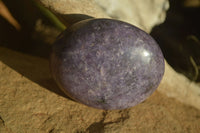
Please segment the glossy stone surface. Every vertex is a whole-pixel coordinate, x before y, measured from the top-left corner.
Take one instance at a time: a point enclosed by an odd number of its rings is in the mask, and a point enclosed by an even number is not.
[[[53,76],[56,82],[65,93],[76,101],[92,107],[109,110],[114,109],[122,109],[131,107],[143,101],[155,91],[159,84],[164,73],[164,59],[161,51],[158,45],[150,35],[132,25],[120,21],[107,19],[90,19],[79,22],[73,25],[61,34],[53,46],[50,61],[50,65]]]

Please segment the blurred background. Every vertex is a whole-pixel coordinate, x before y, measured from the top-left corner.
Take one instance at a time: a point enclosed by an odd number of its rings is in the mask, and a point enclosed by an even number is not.
[[[113,18],[124,20],[138,24],[148,33],[151,29],[151,34],[159,44],[168,63],[178,72],[183,74],[189,79],[195,82],[189,82],[183,75],[175,73],[166,63],[166,72],[158,90],[149,98],[140,104],[132,108],[123,110],[106,111],[93,109],[71,101],[58,87],[50,75],[49,64],[48,60],[52,45],[56,38],[66,27],[48,10],[34,0],[0,0],[0,133],[23,132],[40,132],[57,133],[64,132],[85,133],[83,132],[92,133],[131,132],[154,132],[158,132],[199,133],[200,127],[199,97],[200,69],[200,0],[169,0],[170,7],[167,0],[97,0],[89,6],[91,0],[57,0],[58,4],[53,0],[42,0],[51,6],[56,3],[54,8],[59,8],[63,5],[63,1],[68,2],[63,8],[70,9],[64,19],[73,22],[79,17],[71,13],[76,12],[89,15],[103,16],[100,11]],[[90,16],[82,16],[82,20]],[[103,10],[96,10],[96,6]],[[52,1],[51,5],[47,2]],[[152,28],[156,23],[156,27]]]
[[[151,34],[156,40],[159,44],[168,63],[178,72],[182,73],[191,80],[193,81],[200,82],[200,77],[199,73],[200,67],[200,0],[170,0],[170,9],[168,10],[166,19],[164,23],[156,27],[152,30]]]
[[[32,0],[19,0],[15,1],[11,0],[0,0],[0,46],[15,50],[24,53],[44,58],[48,58],[51,46],[54,41],[56,37],[65,27],[51,12],[43,7],[39,4]],[[164,23],[153,28],[152,32],[150,34],[153,36],[160,46],[168,63],[178,72],[183,74],[191,80],[196,82],[200,82],[200,0],[170,0],[170,8],[167,13],[166,21]]]

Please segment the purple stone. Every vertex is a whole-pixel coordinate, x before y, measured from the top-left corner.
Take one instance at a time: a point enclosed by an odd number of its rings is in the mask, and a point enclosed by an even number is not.
[[[52,48],[50,63],[52,73],[55,80],[62,90],[69,96],[76,101],[89,106],[96,108],[108,110],[115,109],[122,109],[131,107],[143,101],[153,93],[158,86],[164,73],[164,58],[159,47],[152,37],[148,34],[134,26],[121,21],[108,19],[90,19],[88,20],[84,20],[73,25],[63,32],[58,38]]]

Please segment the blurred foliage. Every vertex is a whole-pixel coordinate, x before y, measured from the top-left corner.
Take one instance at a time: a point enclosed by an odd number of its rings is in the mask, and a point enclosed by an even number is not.
[[[45,14],[43,15],[49,19],[49,21],[51,21],[58,29],[62,30],[66,29],[66,27],[63,23],[62,24],[60,20],[59,22],[59,20],[54,14],[39,3],[34,1],[35,0],[32,0],[34,4],[34,6],[35,4],[37,8],[38,6],[38,8],[41,12],[41,13]]]
[[[9,11],[19,24],[20,24],[21,28],[20,30],[16,30],[16,28],[7,21],[4,17],[0,16],[0,46],[6,47],[12,49],[25,53],[42,57],[48,58],[51,47],[50,45],[52,44],[56,37],[65,27],[50,11],[43,7],[39,4],[32,0],[2,0],[5,5]]]
[[[154,28],[151,34],[156,40],[159,44],[161,48],[168,63],[178,72],[182,73],[186,76],[193,81],[200,82],[200,73],[199,75],[200,69],[200,18],[200,6],[190,6],[186,5],[184,0],[170,0],[170,8],[167,14],[167,16],[166,21],[162,24]]]
[[[200,18],[200,6],[195,6],[193,2],[191,7],[191,1],[185,0],[170,0],[170,8],[168,12],[166,22],[154,28],[151,34],[157,41],[160,45],[161,48],[168,63],[178,72],[182,73],[192,80],[198,82],[200,81]],[[37,56],[48,58],[51,46],[56,37],[65,27],[57,18],[57,17],[48,10],[33,0],[2,0],[8,9],[11,14],[21,26],[21,30],[17,30],[6,20],[0,15],[0,46],[6,47],[22,52],[30,54]],[[85,19],[89,16],[78,16],[73,14],[71,15],[65,15],[64,18],[71,22],[76,21],[80,19]],[[190,4],[186,3],[190,2]]]

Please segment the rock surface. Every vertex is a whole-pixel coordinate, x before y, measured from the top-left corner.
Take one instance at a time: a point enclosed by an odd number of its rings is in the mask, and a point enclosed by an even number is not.
[[[164,64],[166,65],[165,70],[165,75],[161,83],[162,87],[158,90],[162,93],[166,94],[167,96],[175,98],[184,103],[186,103],[200,109],[200,96],[199,98],[200,92],[200,87],[196,84],[192,82],[185,77],[183,75],[176,72],[171,68],[167,62]],[[86,15],[91,15],[91,11],[93,13],[93,17],[101,18],[102,17],[110,17],[106,13],[106,11],[110,9],[108,9],[100,10],[101,6],[97,6],[99,5],[103,5],[104,0],[102,3],[97,5],[93,2],[94,6],[90,6],[86,9],[84,8],[86,4],[91,5],[90,1],[88,0],[83,0],[84,2],[80,1],[80,2],[77,6],[77,1],[63,0],[59,0],[55,3],[57,3],[56,5],[53,0],[39,0],[47,7],[48,7],[54,11],[56,11],[60,14],[71,14],[72,19],[74,14],[77,14],[83,13]],[[135,12],[139,13],[133,17],[138,18],[142,18],[140,19],[145,20],[142,27],[141,28],[147,32],[148,32],[153,28],[146,26],[146,22],[154,20],[148,18],[159,18],[160,13],[152,14],[151,12],[147,18],[149,19],[146,19],[146,17],[144,17],[147,12],[142,13],[143,11],[141,7],[141,12],[138,12],[139,7],[137,8],[133,8]],[[162,0],[163,3],[160,3],[161,1],[159,0],[150,0],[147,2],[152,3],[148,5],[152,7],[157,7],[153,4],[159,3],[159,5],[163,5],[163,9],[167,9],[168,1],[164,0]],[[133,19],[129,19],[127,22],[134,24],[140,28],[140,24]],[[141,3],[137,1],[135,4],[136,7],[136,5],[140,6],[143,3]],[[158,10],[153,8],[148,8],[150,13],[151,11],[152,13],[152,10]],[[69,6],[76,8],[72,10],[68,10]],[[65,11],[61,10],[61,7],[66,9]],[[159,11],[164,12],[160,14],[165,14],[164,10]],[[145,4],[146,6],[146,0],[145,2],[143,1],[144,6]],[[150,29],[145,29],[144,27],[148,27]],[[112,0],[107,1],[112,3]],[[156,22],[158,23],[162,22],[158,19],[160,21]],[[66,22],[69,19],[65,19]],[[80,5],[81,2],[85,4],[81,4]],[[121,3],[122,7],[123,9],[123,3],[122,5]],[[159,9],[161,7],[159,6],[158,6]],[[105,7],[109,8],[108,6]],[[122,17],[124,16],[119,16]],[[179,84],[182,83],[184,84]],[[169,86],[171,87],[166,87]]]
[[[73,25],[62,33],[53,45],[50,64],[52,73],[55,80],[64,91],[68,95],[77,101],[86,105],[102,109],[110,110],[117,109],[122,109],[134,106],[143,101],[153,93],[157,88],[161,80],[164,73],[164,58],[158,45],[152,37],[143,31],[134,26],[124,22],[110,19],[90,19],[79,22]]]
[[[140,133],[145,132],[159,132],[190,132],[195,133],[200,130],[200,111],[192,107],[183,104],[156,91],[152,96],[142,103],[132,108],[123,110],[105,111],[91,108],[81,104],[80,104],[57,94],[61,94],[52,79],[49,73],[48,60],[23,54],[4,48],[0,47],[0,75],[0,81],[0,132],[5,133],[19,133],[24,132],[41,133],[45,133],[49,132],[54,133],[76,133],[80,132],[91,133],[107,133],[136,132]]]
[[[168,0],[123,0],[95,0],[97,4],[101,7],[106,14],[112,18],[114,18],[128,22],[139,27],[148,32],[150,31],[152,27],[161,23],[164,22],[166,15],[166,11],[167,11],[169,7],[169,3]]]
[[[200,109],[199,88],[196,84],[192,83],[183,76],[177,73],[168,65],[166,66],[165,75],[157,91],[144,102],[132,108],[123,110],[107,111],[94,109],[77,103],[65,97],[61,91],[58,88],[50,75],[48,60],[41,58],[28,55],[0,47],[0,128],[0,133],[19,133],[23,132],[40,133],[78,133],[82,132],[91,133],[129,133],[133,132],[142,133],[146,132],[151,133],[169,132],[198,133],[200,130],[200,111],[196,108]],[[50,7],[61,13],[82,13],[98,17],[107,16],[98,8],[93,8],[97,6],[86,0],[81,0],[81,2],[68,0],[59,0],[55,2],[54,0],[40,0],[48,7]],[[70,10],[64,10],[68,6]],[[63,4],[63,2],[68,2],[67,4]],[[134,16],[138,18],[142,16]]]

